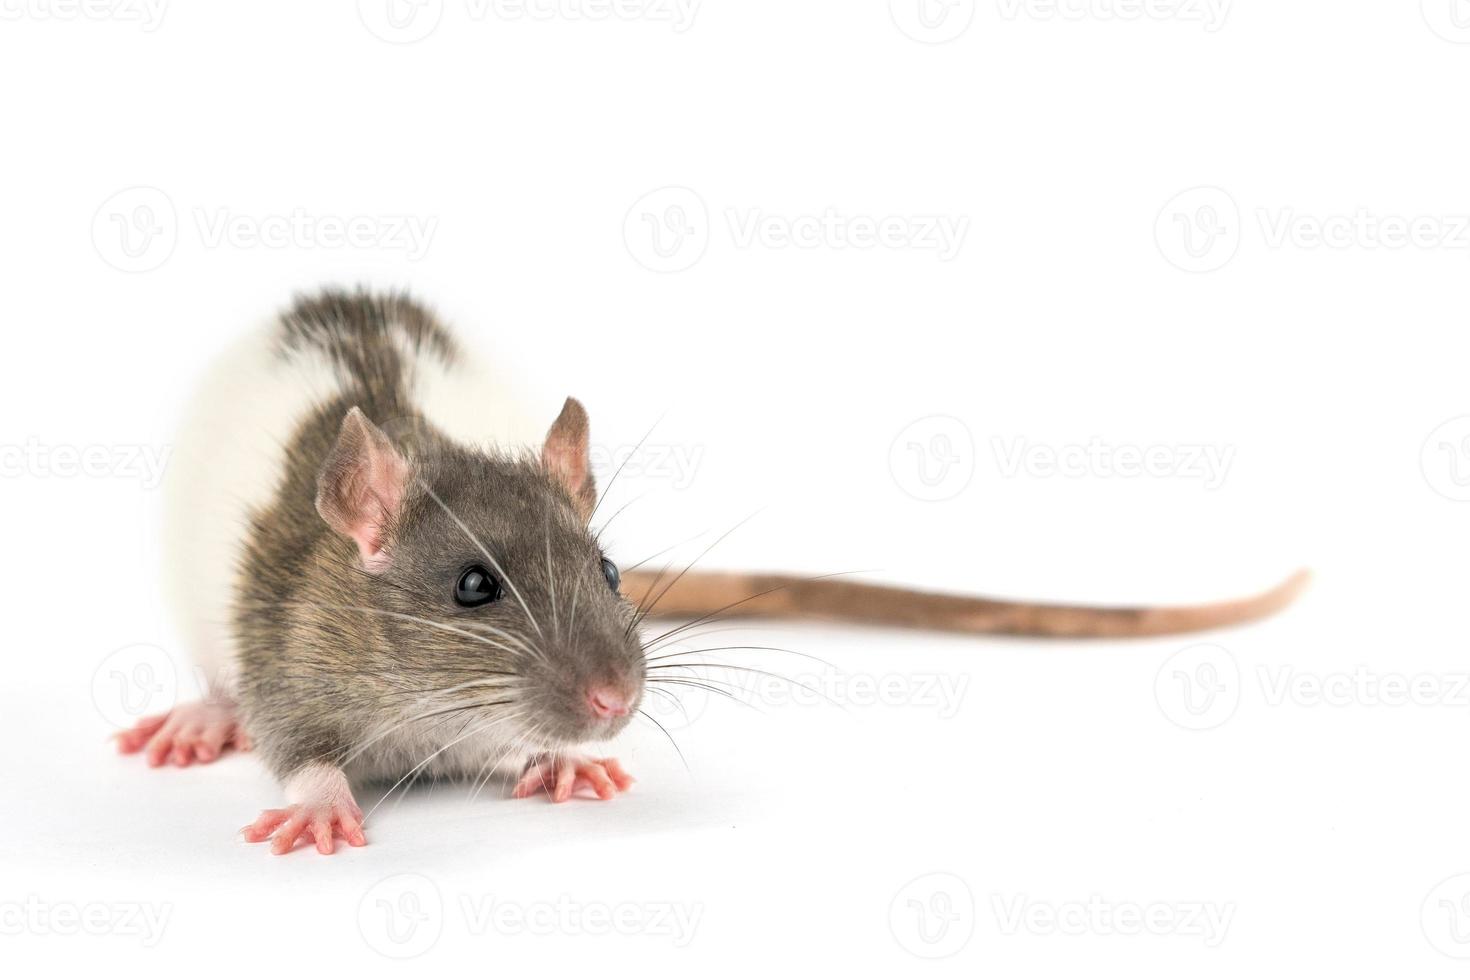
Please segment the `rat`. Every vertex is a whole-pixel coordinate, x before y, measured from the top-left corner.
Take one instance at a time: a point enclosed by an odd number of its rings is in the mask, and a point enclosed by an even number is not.
[[[544,431],[531,418],[507,373],[488,369],[426,308],[405,295],[331,289],[305,296],[221,355],[188,408],[166,479],[165,568],[182,635],[207,681],[207,696],[140,721],[117,737],[122,753],[142,752],[152,766],[213,762],[230,749],[256,750],[283,786],[285,805],[265,810],[241,833],[281,855],[309,842],[322,854],[367,843],[354,783],[440,777],[484,781],[508,772],[518,799],[545,792],[554,803],[587,793],[607,801],[630,789],[634,780],[616,760],[586,751],[617,736],[639,711],[649,680],[641,623],[648,615],[688,617],[684,629],[727,616],[793,617],[966,632],[1078,637],[1128,637],[1206,629],[1261,618],[1287,605],[1306,583],[1304,572],[1251,599],[1200,606],[1119,608],[1050,605],[931,593],[827,578],[684,571],[674,576],[620,569],[604,552],[591,525],[599,499],[589,458],[590,422],[582,403],[570,397]]]

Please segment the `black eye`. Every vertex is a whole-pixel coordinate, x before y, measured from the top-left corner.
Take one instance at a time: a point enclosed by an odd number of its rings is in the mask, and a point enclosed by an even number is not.
[[[499,581],[489,572],[481,566],[473,566],[462,573],[455,587],[454,599],[460,606],[475,607],[497,600],[501,595],[501,587]]]
[[[604,558],[601,560],[602,572],[609,586],[614,593],[619,592],[620,582],[620,574],[616,565],[610,559]]]

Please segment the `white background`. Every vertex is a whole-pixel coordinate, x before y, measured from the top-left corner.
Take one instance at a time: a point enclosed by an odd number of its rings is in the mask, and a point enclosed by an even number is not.
[[[856,975],[1234,977],[1253,972],[1457,977],[1470,953],[1466,827],[1465,557],[1470,537],[1465,307],[1470,4],[1362,2],[933,1],[781,2],[592,5],[405,3],[395,30],[382,4],[0,2],[4,159],[0,206],[5,341],[0,406],[7,648],[0,713],[0,947],[7,962],[156,976],[207,970],[386,974],[405,953],[436,970],[714,976],[813,969]],[[276,858],[231,836],[280,793],[252,757],[159,772],[110,753],[107,684],[132,656],[189,671],[157,589],[159,498],[135,453],[165,453],[189,388],[212,353],[303,289],[357,282],[410,288],[491,355],[512,364],[548,421],[567,393],[584,399],[609,459],[655,431],[611,494],[613,555],[627,564],[674,543],[685,558],[755,511],[704,565],[837,572],[937,588],[1073,601],[1174,603],[1248,594],[1307,564],[1318,576],[1300,605],[1271,622],[1201,637],[1108,643],[1042,642],[780,625],[720,636],[819,655],[841,672],[781,654],[758,662],[819,687],[837,706],[747,691],[757,711],[691,699],[692,724],[665,713],[689,766],[647,725],[616,747],[641,782],[616,802],[552,805],[440,785],[377,811],[366,849]],[[1162,468],[1127,477],[1105,463],[1154,446]],[[1047,471],[1043,454],[1101,446],[1079,469]],[[937,217],[965,231],[946,252],[922,234]],[[1205,449],[1230,463],[1211,475],[1190,462]],[[68,914],[97,915],[96,935],[78,934]],[[603,933],[595,918],[609,909],[632,924]],[[431,232],[415,243],[394,231],[406,219]],[[161,933],[134,928],[140,910],[162,917]],[[881,221],[895,245],[863,239]],[[331,239],[350,220],[362,241]]]

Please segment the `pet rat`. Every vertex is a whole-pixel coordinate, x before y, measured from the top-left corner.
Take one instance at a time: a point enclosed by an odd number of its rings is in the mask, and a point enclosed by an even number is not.
[[[639,628],[643,614],[689,617],[691,625],[725,615],[792,616],[948,630],[1070,636],[1139,636],[1220,626],[1263,616],[1286,605],[1303,585],[1302,574],[1256,598],[1201,607],[1118,609],[1040,605],[934,594],[843,581],[687,571],[672,578],[636,571],[621,575],[589,526],[599,500],[589,462],[589,419],[582,405],[570,397],[544,432],[527,418],[509,380],[483,368],[430,312],[404,295],[328,290],[304,298],[221,356],[189,408],[166,480],[166,576],[185,640],[208,681],[208,697],[143,720],[117,737],[122,752],[144,752],[149,764],[211,762],[229,748],[256,748],[284,787],[285,806],[265,810],[242,834],[282,855],[306,840],[328,855],[339,838],[356,847],[367,843],[352,783],[429,776],[484,780],[509,769],[517,798],[544,791],[557,803],[584,789],[610,800],[634,781],[615,759],[586,755],[583,747],[615,737],[638,711],[646,688],[645,654]]]

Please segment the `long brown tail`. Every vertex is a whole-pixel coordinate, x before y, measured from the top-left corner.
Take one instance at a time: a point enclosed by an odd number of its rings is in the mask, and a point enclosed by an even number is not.
[[[1194,606],[1156,607],[1092,607],[1043,604],[934,593],[837,580],[832,577],[805,578],[775,574],[688,572],[670,584],[652,573],[631,571],[622,576],[622,591],[633,601],[652,605],[651,617],[694,619],[733,616],[824,620],[866,625],[907,627],[975,634],[1007,634],[1056,637],[1138,637],[1198,631],[1247,622],[1271,615],[1289,605],[1305,587],[1311,575],[1303,569],[1267,592],[1249,598]]]

